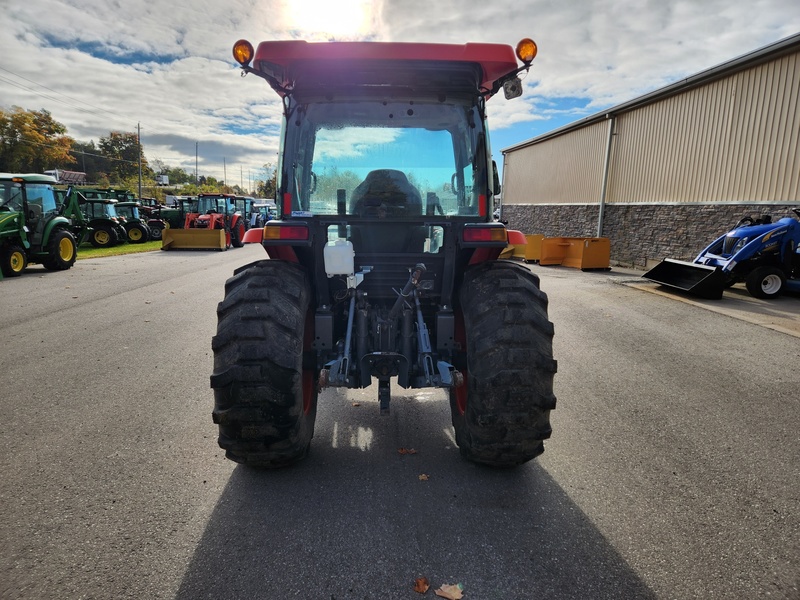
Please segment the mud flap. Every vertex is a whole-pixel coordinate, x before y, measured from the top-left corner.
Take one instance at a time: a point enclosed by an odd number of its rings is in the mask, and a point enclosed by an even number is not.
[[[721,299],[725,286],[726,276],[719,267],[715,267],[671,259],[666,259],[642,275],[642,277],[659,284],[674,288],[705,299]]]

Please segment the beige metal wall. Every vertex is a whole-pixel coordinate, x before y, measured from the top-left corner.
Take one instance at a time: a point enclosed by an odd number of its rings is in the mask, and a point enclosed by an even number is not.
[[[516,204],[571,203],[597,202],[600,197],[608,125],[604,123],[597,123],[572,132],[566,135],[553,138],[544,143],[532,145],[505,155],[503,173],[503,202]]]
[[[610,203],[651,202],[729,202],[742,201],[773,202],[800,201],[800,54],[794,53],[662,100],[617,115],[606,201]],[[505,154],[503,203],[508,204],[534,204],[599,202],[608,122],[599,122],[532,145],[511,151]]]

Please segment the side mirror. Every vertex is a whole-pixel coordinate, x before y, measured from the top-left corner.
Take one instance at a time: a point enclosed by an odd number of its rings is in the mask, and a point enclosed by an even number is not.
[[[493,178],[493,195],[500,195],[501,191],[501,186],[500,179],[497,167],[496,161],[492,160]]]

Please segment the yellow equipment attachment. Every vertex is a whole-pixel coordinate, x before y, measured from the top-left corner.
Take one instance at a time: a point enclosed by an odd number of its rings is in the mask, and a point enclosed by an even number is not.
[[[217,249],[222,251],[227,249],[226,236],[226,231],[219,229],[185,229],[169,228],[162,231],[162,250],[181,249]]]

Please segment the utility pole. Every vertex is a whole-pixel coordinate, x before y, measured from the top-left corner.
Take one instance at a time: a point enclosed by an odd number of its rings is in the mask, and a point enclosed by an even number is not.
[[[199,185],[198,168],[198,142],[196,142],[196,162],[195,169],[196,185]]]
[[[137,141],[139,157],[138,162],[138,196],[140,200],[142,196],[142,155],[140,123],[137,123]]]
[[[223,159],[223,184],[226,185],[227,185],[226,166],[226,160],[224,156]]]

